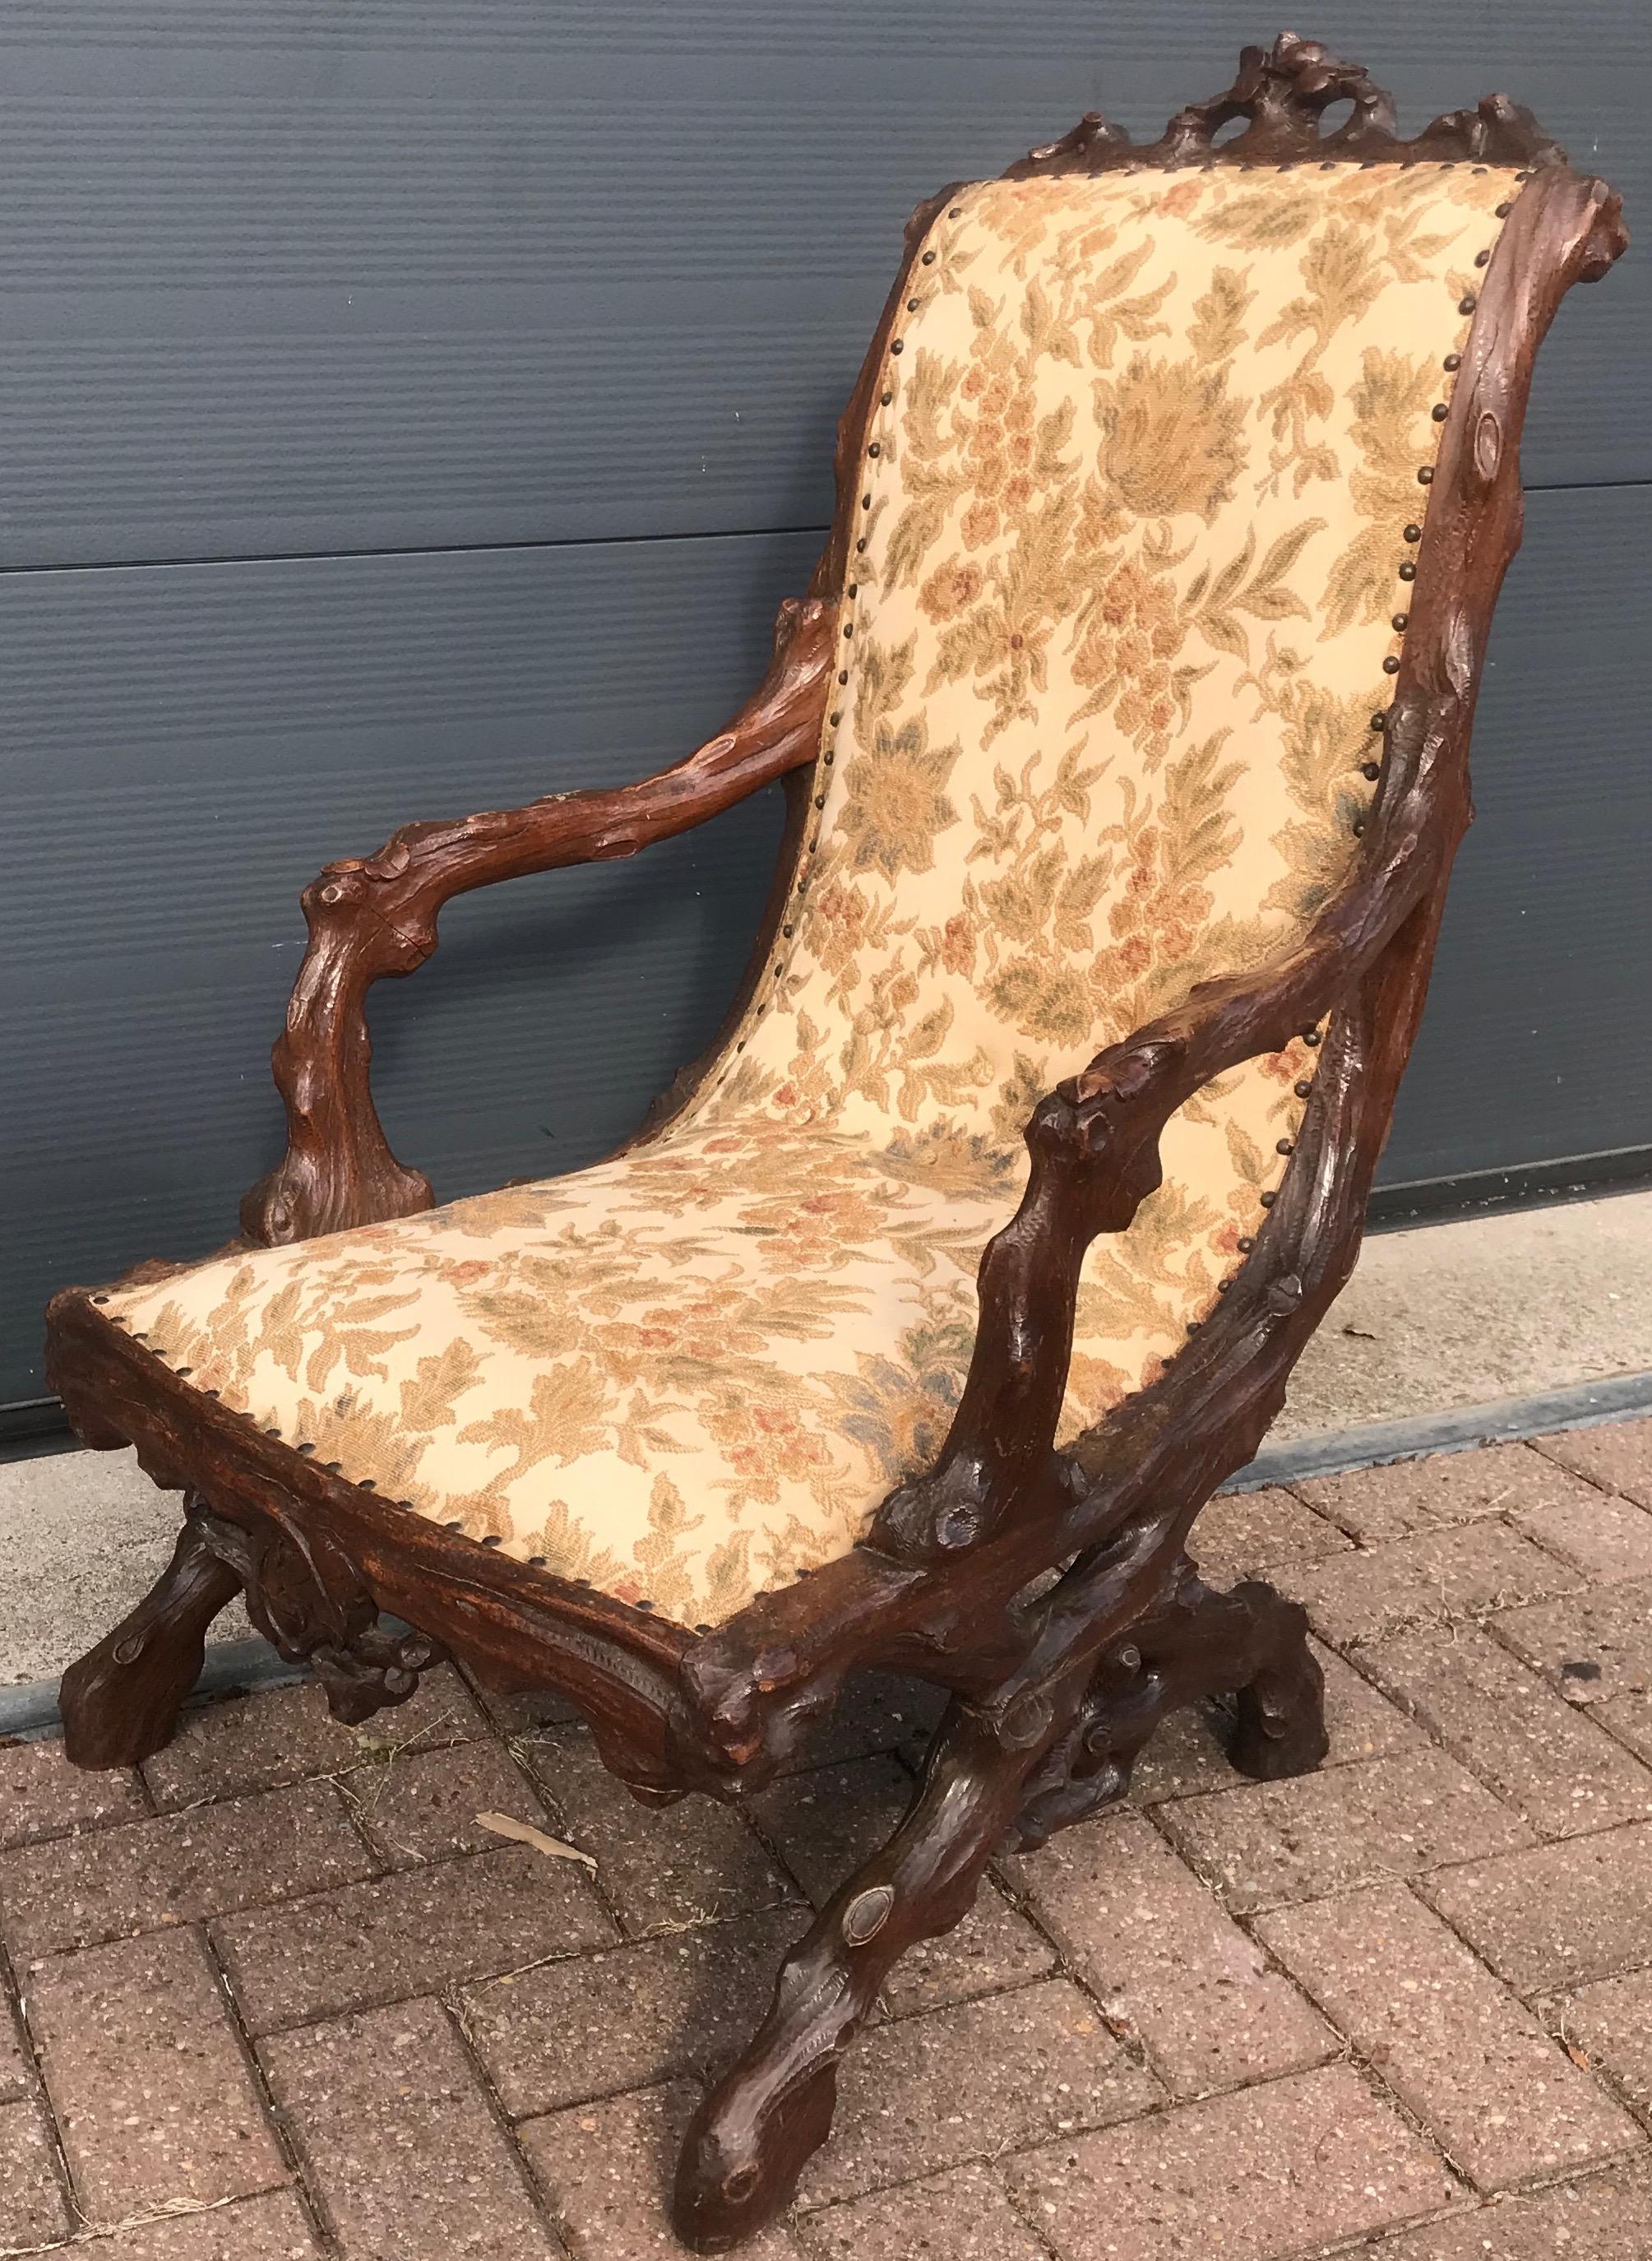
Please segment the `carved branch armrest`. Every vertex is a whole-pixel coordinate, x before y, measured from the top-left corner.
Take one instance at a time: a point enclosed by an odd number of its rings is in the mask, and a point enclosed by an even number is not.
[[[1310,1031],[1355,988],[1444,877],[1470,815],[1460,762],[1475,673],[1466,666],[1435,696],[1400,697],[1391,712],[1383,786],[1364,825],[1362,851],[1355,869],[1297,944],[1255,969],[1193,987],[1184,1002],[1105,1050],[1038,1103],[1025,1130],[1033,1171],[1017,1215],[987,1245],[978,1272],[979,1322],[967,1381],[947,1439],[932,1470],[892,1491],[878,1512],[869,1543],[906,1562],[933,1561],[986,1540],[1015,1506],[1059,1493],[1072,1479],[1054,1447],[1071,1352],[1079,1277],[1085,1253],[1098,1233],[1123,1231],[1162,1178],[1158,1144],[1169,1117],[1215,1077]]]
[[[519,809],[404,827],[374,856],[331,863],[302,896],[310,940],[271,1062],[287,1116],[288,1148],[280,1165],[246,1195],[240,1212],[243,1231],[253,1242],[274,1245],[414,1213],[433,1204],[430,1182],[392,1154],[371,1100],[366,995],[378,979],[411,973],[435,951],[440,908],[453,896],[508,879],[565,865],[623,858],[700,823],[815,757],[828,686],[835,607],[813,597],[785,601],[776,621],[773,657],[762,684],[724,729],[675,766],[628,787],[548,796]]]

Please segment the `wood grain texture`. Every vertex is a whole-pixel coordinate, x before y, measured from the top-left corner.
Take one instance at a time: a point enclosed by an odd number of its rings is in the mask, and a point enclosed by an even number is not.
[[[1298,1355],[1354,1263],[1373,1171],[1420,1013],[1454,851],[1469,818],[1468,745],[1493,607],[1522,523],[1519,449],[1535,351],[1566,289],[1604,274],[1626,246],[1618,198],[1602,182],[1571,172],[1528,116],[1500,103],[1437,119],[1410,144],[1395,143],[1391,101],[1357,69],[1290,35],[1246,53],[1230,93],[1183,111],[1145,152],[1096,117],[1026,161],[1033,171],[1107,169],[1122,163],[1365,162],[1387,153],[1520,163],[1522,185],[1477,293],[1428,491],[1377,785],[1356,867],[1300,943],[1246,974],[1207,984],[1051,1092],[1027,1124],[1033,1171],[1021,1207],[982,1259],[979,1325],[966,1388],[934,1468],[891,1493],[860,1547],[702,1637],[434,1526],[232,1411],[133,1339],[98,1293],[68,1289],[51,1306],[50,1373],[89,1445],[133,1444],[147,1472],[207,1504],[194,1541],[142,1609],[143,1741],[157,1734],[217,1588],[198,1585],[198,1548],[233,1569],[258,1614],[298,1652],[317,1654],[336,1708],[392,1697],[375,1613],[391,1609],[501,1686],[554,1685],[587,1713],[605,1761],[646,1797],[697,1789],[733,1799],[772,1779],[856,1664],[917,1669],[954,1694],[910,1812],[888,1844],[841,1887],[784,1965],[765,2022],[694,2114],[677,2171],[675,2222],[696,2250],[726,2251],[775,2216],[832,2125],[837,2064],[902,1949],[959,1921],[996,1845],[1039,1838],[1119,1796],[1135,1751],[1165,1707],[1219,1688],[1240,1695],[1234,1762],[1264,1777],[1311,1768],[1325,1753],[1322,1690],[1300,1611],[1257,1583],[1212,1597],[1192,1576],[1184,1547],[1210,1492],[1255,1453]],[[819,717],[822,647],[843,585],[868,420],[899,347],[898,277],[839,429],[837,515],[806,606],[784,616],[772,671],[733,729],[689,766],[623,792],[397,835],[379,858],[329,868],[309,899],[312,941],[279,1065],[293,1134],[287,1174],[253,1197],[252,1223],[282,1233],[404,1213],[428,1192],[390,1159],[365,1090],[366,986],[427,954],[440,901],[464,886],[656,836],[797,764]],[[1168,1116],[1212,1075],[1301,1031],[1322,1053],[1286,1178],[1214,1311],[1157,1378],[1064,1453],[1055,1451],[1082,1253],[1099,1232],[1123,1230],[1159,1179],[1157,1142]],[[118,1741],[120,1633],[80,1669],[75,1740],[92,1756]],[[1321,139],[1320,113],[1340,97],[1355,104],[1345,134]],[[909,261],[945,190],[908,224]]]

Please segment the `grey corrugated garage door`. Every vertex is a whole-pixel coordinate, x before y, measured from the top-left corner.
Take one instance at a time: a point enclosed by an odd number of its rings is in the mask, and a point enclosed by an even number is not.
[[[213,1245],[280,1139],[265,1060],[303,939],[297,891],[328,854],[372,847],[395,822],[642,772],[715,726],[759,666],[775,603],[803,582],[828,513],[830,432],[884,290],[908,208],[945,178],[991,169],[1096,104],[1141,129],[1225,80],[1241,40],[1274,30],[1248,6],[1055,0],[856,0],[805,13],[743,0],[576,5],[569,0],[18,0],[0,8],[0,836],[4,841],[5,1256],[0,1398],[38,1397],[39,1306],[53,1284]],[[1652,791],[1637,723],[1645,711],[1652,284],[1639,255],[1565,307],[1527,436],[1528,538],[1499,618],[1477,735],[1480,822],[1464,855],[1430,1016],[1384,1171],[1391,1186],[1652,1145],[1647,987]],[[628,867],[551,876],[453,906],[440,957],[416,981],[378,993],[378,1083],[394,1142],[451,1190],[587,1159],[614,1140],[719,1018],[767,881],[776,813],[760,804]],[[1640,4],[1343,5],[1299,25],[1363,57],[1413,118],[1506,87],[1625,191],[1632,221],[1652,226],[1641,95],[1652,66],[1652,25]]]

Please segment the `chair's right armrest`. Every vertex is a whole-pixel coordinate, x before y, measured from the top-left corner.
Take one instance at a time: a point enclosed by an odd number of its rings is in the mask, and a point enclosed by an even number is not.
[[[511,878],[566,865],[623,858],[702,822],[816,755],[835,650],[836,607],[812,596],[784,602],[776,622],[773,657],[763,680],[724,729],[672,767],[626,787],[551,795],[520,808],[404,827],[375,855],[329,864],[302,896],[310,939],[271,1061],[287,1115],[288,1147],[281,1164],[247,1194],[240,1211],[246,1238],[260,1245],[282,1244],[413,1213],[432,1204],[430,1182],[391,1153],[371,1099],[366,995],[379,978],[411,973],[435,951],[439,910],[453,896]]]

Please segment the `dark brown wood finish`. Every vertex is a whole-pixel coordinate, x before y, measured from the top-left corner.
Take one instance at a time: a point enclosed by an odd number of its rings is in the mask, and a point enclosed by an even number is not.
[[[1251,1457],[1281,1403],[1290,1369],[1354,1264],[1370,1181],[1420,1010],[1453,854],[1470,816],[1467,744],[1492,607],[1520,530],[1518,439],[1536,348],[1566,288],[1605,272],[1627,241],[1615,195],[1572,170],[1526,111],[1497,97],[1398,140],[1391,100],[1361,71],[1291,36],[1245,53],[1236,84],[1142,147],[1093,114],[1011,175],[1213,164],[1492,162],[1520,167],[1524,182],[1485,275],[1430,487],[1379,780],[1354,872],[1299,944],[1245,976],[1205,985],[1045,1098],[1026,1129],[1033,1173],[1020,1208],[983,1258],[978,1336],[955,1421],[933,1469],[890,1494],[862,1547],[703,1637],[486,1549],[356,1487],[195,1389],[111,1322],[91,1291],[67,1290],[50,1307],[50,1374],[89,1445],[132,1445],[154,1479],[190,1495],[179,1553],[151,1597],[64,1681],[70,1755],[88,1766],[127,1762],[164,1742],[198,1665],[206,1624],[237,1589],[283,1655],[310,1657],[345,1718],[398,1700],[443,1649],[499,1688],[557,1687],[590,1718],[605,1761],[644,1798],[746,1795],[772,1777],[857,1663],[915,1669],[954,1693],[910,1813],[887,1845],[846,1884],[785,1962],[768,2020],[696,2115],[679,2166],[675,2215],[697,2250],[726,2250],[783,2207],[831,2121],[837,2061],[904,1948],[959,1920],[1000,1844],[1030,1845],[1121,1795],[1135,1755],[1164,1712],[1209,1693],[1237,1696],[1234,1763],[1263,1778],[1312,1767],[1325,1751],[1320,1688],[1300,1611],[1261,1583],[1210,1594],[1184,1552],[1196,1515],[1218,1484]],[[902,269],[840,428],[838,514],[807,598],[783,610],[769,676],[726,729],[676,768],[626,792],[554,796],[522,811],[407,829],[373,858],[330,865],[304,898],[312,937],[275,1062],[290,1122],[288,1156],[243,1206],[249,1238],[283,1242],[428,1206],[429,1185],[391,1155],[371,1105],[365,1001],[373,980],[422,963],[448,896],[519,872],[635,851],[787,774],[794,815],[755,965],[762,964],[805,827],[803,769],[818,750],[839,595],[853,554],[855,474],[906,280]],[[1212,1077],[1305,1031],[1321,1058],[1285,1182],[1215,1311],[1158,1379],[1065,1453],[1055,1449],[1081,1260],[1097,1233],[1122,1230],[1159,1180],[1158,1140],[1169,1115]],[[650,1136],[690,1095],[717,1049],[656,1106]],[[913,214],[907,261],[949,194]],[[379,1634],[382,1609],[419,1628],[411,1641]],[[1321,136],[1320,112],[1349,99],[1348,124]]]

